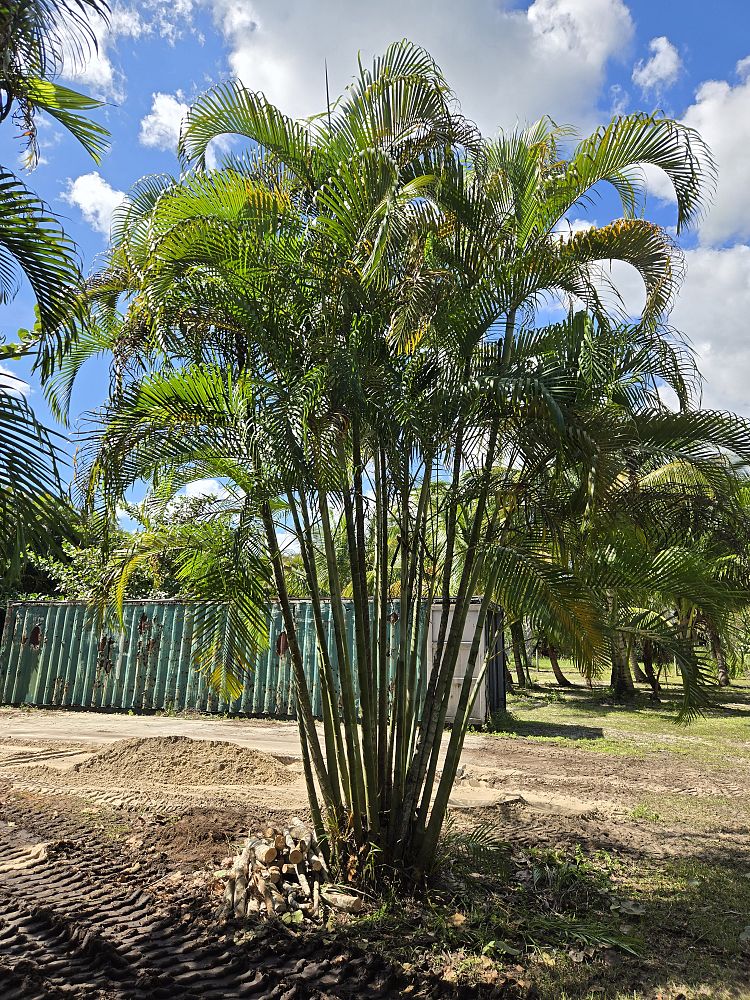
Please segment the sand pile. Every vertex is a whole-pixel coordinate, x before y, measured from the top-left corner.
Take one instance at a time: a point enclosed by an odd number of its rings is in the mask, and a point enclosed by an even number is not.
[[[296,780],[298,770],[289,767],[272,755],[220,741],[202,741],[179,736],[119,740],[87,760],[76,765],[66,777],[76,776],[87,783],[104,781],[127,785],[144,783],[202,785],[226,784],[261,785],[284,785]]]

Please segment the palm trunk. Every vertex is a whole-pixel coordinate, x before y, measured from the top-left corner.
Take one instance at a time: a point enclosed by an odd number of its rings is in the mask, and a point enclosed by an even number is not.
[[[651,699],[658,701],[661,690],[660,684],[653,667],[653,645],[651,639],[645,639],[643,643],[643,658],[644,670],[648,682],[652,689]]]
[[[566,677],[560,668],[557,650],[555,646],[549,645],[549,657],[552,668],[557,684],[562,687],[573,687],[573,685]]]
[[[648,679],[644,672],[641,670],[637,655],[634,646],[631,644],[629,652],[629,661],[633,676],[636,683],[648,683]]]
[[[716,663],[717,669],[717,677],[719,686],[724,687],[729,685],[730,681],[728,669],[720,634],[712,623],[707,623],[707,628],[712,654]]]
[[[628,662],[627,649],[627,644],[621,632],[616,631],[611,644],[612,671],[610,683],[615,701],[625,701],[632,700],[635,696],[635,689]]]
[[[305,775],[308,789],[313,796],[312,767],[315,773],[328,814],[332,817],[339,817],[343,804],[332,786],[321,748],[316,727],[300,649],[297,637],[296,625],[288,595],[283,564],[270,505],[266,502],[262,507],[261,512],[276,588],[288,641],[295,682],[296,707],[299,721],[300,737],[307,745],[307,751],[303,756],[303,762],[306,766]]]
[[[520,623],[516,622],[510,625],[511,643],[517,676],[517,680],[519,688],[525,688],[527,683],[522,656],[522,650],[524,647],[523,635]]]

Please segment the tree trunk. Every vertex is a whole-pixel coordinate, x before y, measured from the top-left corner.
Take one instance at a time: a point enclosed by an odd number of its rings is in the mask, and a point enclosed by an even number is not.
[[[512,676],[508,666],[507,659],[506,659],[503,666],[504,670],[505,682],[506,690],[512,693],[514,684]]]
[[[510,625],[511,640],[514,662],[516,670],[518,686],[521,688],[527,687],[527,682],[524,670],[524,665],[522,657],[522,651],[524,644],[523,633],[520,623],[517,622]]]
[[[647,683],[648,679],[644,672],[641,670],[637,655],[634,646],[631,644],[629,655],[630,665],[635,682],[640,683]]]
[[[655,701],[659,701],[659,695],[661,691],[661,687],[653,666],[653,648],[651,639],[645,639],[643,643],[643,657],[644,671],[648,682],[652,689],[651,699]]]
[[[557,649],[553,645],[549,645],[549,656],[552,669],[558,686],[565,687],[573,687],[573,684],[569,681],[560,668]]]
[[[632,700],[635,695],[635,689],[627,658],[626,643],[621,633],[617,632],[612,642],[612,662],[611,685],[615,701],[625,701]]]
[[[712,654],[716,662],[717,667],[718,683],[721,687],[728,686],[730,682],[726,659],[723,648],[720,635],[713,624],[707,623],[707,628]]]
[[[522,660],[523,661],[527,685],[532,686],[532,678],[531,671],[532,657],[536,646],[532,631],[529,627],[521,622],[520,626],[522,638],[521,650]]]

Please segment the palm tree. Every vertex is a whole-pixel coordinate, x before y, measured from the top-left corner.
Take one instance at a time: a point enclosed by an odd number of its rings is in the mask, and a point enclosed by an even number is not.
[[[447,81],[427,53],[404,41],[390,47],[324,115],[298,123],[236,82],[215,88],[193,105],[179,144],[184,176],[150,178],[136,186],[115,222],[108,265],[88,288],[97,334],[57,374],[52,393],[59,407],[87,351],[114,350],[112,396],[89,445],[87,493],[114,505],[135,479],[149,479],[166,494],[196,476],[219,476],[243,496],[237,533],[264,547],[289,641],[305,770],[315,827],[337,861],[355,867],[375,848],[388,861],[422,874],[432,864],[468,722],[486,665],[478,661],[482,628],[492,600],[556,627],[582,663],[601,663],[609,634],[595,590],[551,552],[540,506],[551,472],[587,465],[586,488],[597,488],[602,441],[613,435],[665,449],[673,445],[750,454],[748,429],[719,416],[627,411],[627,386],[621,408],[583,406],[561,326],[535,327],[535,305],[546,294],[576,295],[608,331],[602,260],[625,259],[641,272],[648,292],[643,321],[630,336],[643,359],[638,392],[647,395],[663,371],[686,399],[679,353],[659,326],[679,279],[679,255],[664,231],[639,218],[639,163],[664,169],[675,187],[679,228],[689,224],[701,207],[710,159],[696,134],[667,119],[641,115],[618,118],[562,156],[563,133],[548,123],[489,142],[458,114]],[[317,736],[278,529],[295,535],[312,603],[322,658],[324,734]],[[620,194],[624,220],[564,240],[560,221],[602,181]],[[441,740],[451,683],[475,594],[484,593],[445,759],[441,761]],[[204,169],[207,144],[228,132],[250,140],[245,154],[229,156],[217,172]],[[342,606],[344,585],[337,523],[345,541],[346,578],[354,606],[355,656],[350,655]],[[424,609],[436,601],[442,609],[434,656],[428,657]],[[322,595],[329,594],[336,649],[329,657]],[[429,675],[420,696],[419,670]]]
[[[0,4],[0,122],[14,118],[26,137],[30,164],[38,157],[36,115],[41,112],[52,116],[80,141],[97,162],[106,144],[107,132],[83,114],[100,104],[56,83],[53,78],[62,69],[63,49],[82,56],[87,45],[95,45],[95,37],[86,16],[102,16],[109,10],[103,0],[22,0]],[[22,277],[28,281],[37,302],[37,335],[43,337],[48,368],[50,350],[54,354],[72,335],[84,314],[76,300],[81,282],[75,247],[49,209],[12,170],[0,165],[0,305],[9,302],[18,291]],[[6,581],[17,573],[30,537],[57,525],[64,507],[59,501],[60,483],[53,435],[39,423],[15,384],[0,383],[0,564]],[[13,359],[32,352],[33,344],[1,347],[0,358]]]

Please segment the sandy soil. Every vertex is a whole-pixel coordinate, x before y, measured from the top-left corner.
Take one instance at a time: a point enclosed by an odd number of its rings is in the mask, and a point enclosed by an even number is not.
[[[269,808],[281,801],[289,811],[298,812],[307,808],[296,724],[287,722],[113,715],[0,709],[0,782],[13,789],[45,795],[71,795],[124,810],[141,809],[179,814],[186,809]],[[633,816],[633,809],[644,802],[687,801],[693,816],[712,819],[717,851],[732,846],[750,851],[750,757],[727,757],[722,767],[682,754],[647,749],[651,738],[644,734],[639,756],[625,757],[548,742],[469,734],[450,806],[473,823],[479,818],[490,821],[513,842],[567,843],[586,839],[594,846],[628,847],[658,856],[706,851],[706,822],[670,822],[666,815],[654,830]]]
[[[113,716],[95,714],[0,710],[0,977],[2,998],[124,998],[257,996],[272,997],[446,996],[444,983],[406,982],[402,974],[363,955],[337,952],[293,961],[277,941],[238,950],[236,940],[217,936],[212,914],[218,888],[212,872],[224,866],[246,831],[308,813],[295,724],[253,721]],[[450,806],[458,822],[470,826],[484,824],[516,846],[566,846],[581,843],[587,851],[602,848],[635,858],[731,856],[746,867],[750,860],[750,758],[730,755],[719,765],[698,755],[647,749],[652,738],[645,734],[637,754],[625,756],[537,740],[469,734]],[[657,825],[643,819],[643,803],[657,803],[662,815]],[[369,992],[350,975],[358,969]],[[490,996],[479,989],[464,996]]]

